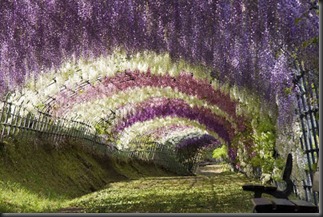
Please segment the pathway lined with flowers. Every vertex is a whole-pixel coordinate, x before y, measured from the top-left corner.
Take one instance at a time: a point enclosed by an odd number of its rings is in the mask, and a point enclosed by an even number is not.
[[[250,213],[252,205],[250,199],[254,196],[250,192],[242,191],[241,186],[247,182],[252,182],[243,175],[227,171],[222,165],[208,165],[200,169],[199,174],[195,176],[152,177],[145,178],[124,182],[111,183],[104,189],[75,199],[69,202],[67,206],[58,212],[85,212],[90,213],[94,212],[107,213],[148,213],[243,213]]]

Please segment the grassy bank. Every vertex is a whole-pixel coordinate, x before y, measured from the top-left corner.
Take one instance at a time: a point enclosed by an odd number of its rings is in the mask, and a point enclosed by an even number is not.
[[[27,138],[13,139],[0,143],[0,212],[52,212],[61,208],[70,200],[103,188],[110,183],[124,181],[139,178],[138,177],[167,175],[168,173],[151,165],[136,161],[130,162],[119,161],[110,156],[100,155],[95,152],[83,141],[71,139],[59,141],[59,146],[48,140],[42,135],[34,135]]]
[[[177,176],[161,169],[152,164],[138,161],[122,161],[93,150],[89,144],[74,139],[64,140],[54,143],[50,141],[44,136],[40,134],[24,138],[8,140],[0,144],[0,212],[17,213],[44,212],[48,213],[52,212],[123,213],[145,212],[152,213],[247,213],[251,211],[253,193],[242,191],[241,186],[246,183],[255,182],[247,179],[244,175],[221,169],[210,176],[209,171],[193,176]]]

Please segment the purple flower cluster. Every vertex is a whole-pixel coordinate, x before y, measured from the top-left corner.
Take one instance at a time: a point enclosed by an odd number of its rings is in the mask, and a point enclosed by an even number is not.
[[[59,66],[64,61],[72,57],[77,58],[81,57],[86,58],[109,54],[117,47],[122,47],[128,51],[153,50],[157,52],[169,52],[173,58],[181,57],[193,63],[201,63],[213,68],[215,77],[223,81],[228,81],[254,90],[265,96],[271,96],[270,85],[262,85],[272,81],[261,74],[271,74],[270,67],[273,59],[282,47],[290,52],[297,51],[297,55],[304,60],[307,67],[318,68],[318,45],[314,43],[307,46],[301,46],[306,42],[318,36],[318,17],[314,10],[310,10],[309,0],[275,0],[207,1],[203,0],[169,1],[156,0],[136,1],[107,0],[99,1],[53,0],[49,1],[33,0],[23,1],[0,1],[0,81],[1,85],[0,96],[9,90],[13,90],[29,76],[31,72],[38,74],[41,70]],[[260,53],[266,50],[271,58],[267,59]],[[261,68],[267,71],[259,70],[261,64]]]
[[[220,144],[218,140],[217,140],[212,136],[208,134],[204,134],[201,136],[196,136],[192,135],[192,137],[186,138],[181,139],[176,145],[176,148],[177,150],[182,149],[188,149],[186,148],[194,147],[195,149],[199,149],[209,147],[217,148]]]
[[[55,111],[58,114],[62,113],[74,104],[82,103],[82,102],[111,96],[115,93],[136,87],[143,87],[147,86],[154,87],[170,87],[174,90],[176,89],[181,92],[191,95],[196,96],[200,99],[205,100],[212,105],[216,105],[221,109],[225,111],[235,119],[242,119],[236,115],[236,102],[227,95],[218,90],[216,90],[207,82],[193,78],[190,73],[181,72],[181,75],[175,78],[168,75],[154,75],[147,71],[146,73],[125,71],[126,72],[120,73],[114,77],[106,77],[99,83],[96,86],[92,85],[87,85],[81,94],[70,97],[64,92],[60,92],[59,95],[55,96],[56,100],[55,103],[57,103],[59,110]]]
[[[152,99],[144,102],[137,106],[135,114],[129,114],[123,118],[115,128],[117,132],[119,132],[137,122],[141,122],[145,121],[159,117],[180,117],[198,121],[199,123],[204,125],[210,130],[215,132],[222,138],[229,143],[233,137],[235,133],[234,129],[229,122],[222,118],[213,114],[210,110],[203,108],[191,107],[182,100],[178,99],[156,98]]]
[[[176,1],[152,0],[139,1],[131,0],[53,0],[49,1],[37,0],[25,0],[23,1],[0,1],[0,100],[8,92],[16,90],[27,78],[33,76],[36,80],[39,74],[53,68],[59,67],[62,63],[71,59],[87,59],[111,54],[116,48],[121,48],[132,54],[149,49],[158,53],[168,52],[174,61],[181,58],[188,62],[205,65],[211,69],[209,73],[220,81],[238,85],[255,92],[274,105],[278,102],[279,110],[279,124],[284,125],[291,118],[293,97],[285,92],[290,86],[291,71],[286,54],[291,53],[304,62],[306,68],[318,70],[319,45],[315,42],[319,34],[319,20],[315,10],[310,7],[319,1],[301,0],[250,0],[232,1],[224,0],[214,1],[198,0]],[[236,116],[236,102],[226,95],[214,89],[206,82],[198,81],[184,73],[176,79],[169,76],[153,76],[147,73],[132,72],[133,80],[129,80],[124,72],[113,78],[107,78],[96,87],[87,86],[82,95],[71,99],[64,93],[57,97],[59,112],[63,112],[74,104],[98,98],[110,96],[118,91],[140,86],[170,87],[205,100],[211,104],[218,106],[244,126],[244,119]],[[171,100],[169,104],[165,98],[161,102],[149,101],[137,107],[136,114],[128,114],[123,122],[115,128],[121,130],[135,122],[147,120],[157,117],[176,116],[198,121],[217,133],[229,143],[235,134],[230,124],[205,109],[191,107],[180,100]],[[232,160],[236,154],[234,147],[228,150]]]
[[[191,128],[193,126],[185,125],[173,124],[171,125],[170,125],[159,127],[152,132],[151,133],[152,136],[158,138],[163,138],[167,136],[168,134],[173,132],[180,131]]]

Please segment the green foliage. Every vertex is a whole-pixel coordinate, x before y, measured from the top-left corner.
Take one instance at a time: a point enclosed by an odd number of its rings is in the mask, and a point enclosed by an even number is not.
[[[216,149],[212,148],[206,147],[208,148],[204,148],[199,151],[200,161],[212,161],[214,160],[213,155],[213,151]]]
[[[310,39],[304,42],[303,42],[302,46],[305,47],[307,47],[313,44],[318,44],[319,42],[319,37],[314,37]]]
[[[226,145],[222,145],[220,148],[214,149],[212,157],[215,159],[219,160],[223,159],[227,159],[228,151],[228,150]]]
[[[318,121],[319,121],[319,112],[315,113],[315,120]]]
[[[256,175],[253,170],[260,167],[262,173],[269,173],[271,174],[276,164],[273,156],[273,152],[275,147],[276,137],[276,122],[277,114],[275,108],[269,107],[272,109],[268,110],[268,102],[259,103],[263,101],[256,97],[251,97],[253,100],[246,101],[243,105],[244,109],[248,115],[250,125],[247,125],[245,130],[237,135],[232,142],[231,147],[236,147],[238,151],[237,154],[237,159],[235,163],[239,166],[239,170],[245,171],[248,176],[252,176]],[[286,88],[286,93],[290,92]]]
[[[261,167],[261,166],[263,162],[263,160],[258,156],[256,156],[252,158],[251,161],[251,165],[254,167]]]
[[[100,124],[97,124],[95,125],[96,133],[100,135],[102,134],[105,134],[106,130],[106,127],[104,125]]]
[[[293,94],[292,93],[292,91],[293,87],[287,87],[284,89],[284,93],[287,95]]]
[[[275,137],[273,132],[272,131],[268,131],[266,132],[262,132],[259,134],[255,134],[254,137],[254,141],[255,141],[257,145],[255,148],[256,155],[252,160],[253,166],[261,166],[264,173],[270,173],[273,169],[275,159],[273,158],[273,154],[275,142]]]
[[[308,164],[305,165],[305,170],[309,172],[311,172],[309,171],[315,172],[317,168],[317,163],[314,163],[310,165]]]

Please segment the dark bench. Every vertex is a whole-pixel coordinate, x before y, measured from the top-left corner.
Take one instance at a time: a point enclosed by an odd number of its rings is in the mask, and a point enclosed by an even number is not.
[[[284,170],[282,179],[286,182],[286,186],[284,190],[278,190],[276,186],[268,186],[262,185],[246,184],[242,186],[243,190],[248,191],[254,191],[254,198],[252,199],[253,207],[253,212],[256,213],[318,213],[320,209],[316,205],[310,202],[302,200],[289,200],[288,197],[293,191],[294,185],[290,178],[292,170],[292,155],[288,154]],[[267,194],[275,197],[270,199],[268,198],[261,198],[262,194]]]
[[[288,199],[288,197],[293,191],[294,184],[290,178],[292,170],[292,156],[293,155],[289,154],[288,155],[286,162],[282,179],[283,179],[284,182],[285,180],[286,186],[284,190],[278,190],[276,186],[270,186],[251,184],[246,184],[242,186],[243,190],[248,191],[253,191],[254,193],[254,197],[257,198],[261,198],[261,197],[263,193],[271,195],[275,197],[276,198]]]
[[[253,208],[253,212],[256,213],[318,213],[319,211],[318,207],[312,203],[307,201],[301,200],[292,200],[276,198],[269,199],[267,198],[253,198],[252,201],[254,207]]]

